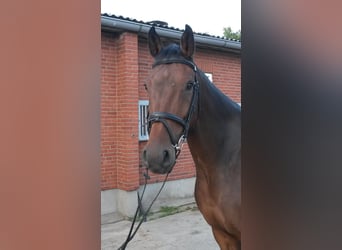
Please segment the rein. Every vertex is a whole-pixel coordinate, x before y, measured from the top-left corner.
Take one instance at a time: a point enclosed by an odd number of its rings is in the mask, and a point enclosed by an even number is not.
[[[173,114],[166,112],[156,112],[149,114],[147,119],[148,125],[148,132],[150,133],[151,128],[154,122],[158,122],[162,123],[166,129],[169,135],[172,144],[175,150],[176,159],[181,152],[183,144],[186,142],[188,136],[190,125],[191,119],[194,112],[196,103],[198,102],[199,90],[199,83],[197,79],[197,67],[192,61],[184,59],[163,59],[155,62],[152,66],[152,68],[158,65],[164,64],[179,63],[184,64],[192,68],[195,74],[194,76],[193,89],[193,93],[191,101],[187,115],[185,119]],[[170,120],[177,123],[183,127],[183,131],[181,135],[177,141],[174,134],[171,129],[167,120]]]
[[[144,173],[145,181],[142,193],[141,197],[137,191],[138,204],[130,229],[130,230],[125,241],[117,250],[125,250],[128,244],[134,237],[143,222],[146,221],[147,216],[152,206],[161,192],[165,184],[169,174],[168,172],[163,182],[163,183],[158,192],[145,212],[143,212],[142,205],[142,201],[145,191],[147,184],[147,180],[150,178],[148,174],[148,169],[146,169],[146,173]],[[140,214],[141,218],[133,233],[133,229],[136,222],[137,222],[138,214]]]

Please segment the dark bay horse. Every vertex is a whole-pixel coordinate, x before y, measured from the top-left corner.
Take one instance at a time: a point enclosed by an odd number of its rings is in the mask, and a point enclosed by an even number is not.
[[[241,107],[222,93],[205,75],[196,65],[193,60],[195,45],[193,31],[187,24],[185,30],[182,35],[180,45],[173,44],[163,47],[159,36],[156,32],[154,27],[150,28],[148,40],[150,52],[154,59],[153,67],[145,86],[149,96],[149,110],[148,123],[150,136],[142,156],[144,164],[153,172],[163,174],[170,172],[175,164],[183,143],[187,140],[196,168],[195,198],[199,209],[207,222],[211,225],[214,236],[221,249],[241,249],[241,148]]]

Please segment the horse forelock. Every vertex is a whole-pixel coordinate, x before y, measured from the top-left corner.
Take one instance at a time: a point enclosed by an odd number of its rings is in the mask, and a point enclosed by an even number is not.
[[[170,44],[165,47],[163,47],[159,53],[155,58],[155,62],[162,61],[172,60],[176,60],[179,59],[192,61],[192,58],[188,58],[183,55],[181,51],[180,46],[177,44],[171,43],[173,44]]]

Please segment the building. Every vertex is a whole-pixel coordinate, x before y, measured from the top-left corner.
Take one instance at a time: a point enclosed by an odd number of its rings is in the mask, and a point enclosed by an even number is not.
[[[140,156],[148,136],[144,124],[145,109],[148,104],[144,84],[152,65],[153,59],[148,52],[147,35],[152,23],[144,22],[121,17],[104,14],[101,17],[101,44],[102,48],[101,63],[102,70],[101,89],[101,214],[117,212],[125,216],[133,216],[137,205],[137,192],[144,183],[143,171]],[[194,60],[199,68],[206,73],[219,88],[237,102],[241,102],[241,42],[203,34],[195,33],[196,50],[195,51]],[[170,200],[174,198],[192,197],[194,189],[195,167],[186,144],[169,178],[164,190],[159,198]],[[161,36],[164,43],[173,42],[179,42],[183,30],[168,27],[164,22],[154,22],[157,33]],[[165,176],[150,174],[149,184],[146,199],[151,199]]]

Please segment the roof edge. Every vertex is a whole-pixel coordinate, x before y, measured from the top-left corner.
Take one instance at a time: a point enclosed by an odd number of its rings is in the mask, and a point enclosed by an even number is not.
[[[103,30],[116,31],[125,30],[138,33],[147,34],[152,26],[152,25],[144,22],[120,18],[111,16],[107,16],[101,15],[101,27]],[[208,46],[213,47],[219,49],[227,49],[233,52],[237,53],[241,53],[241,42],[226,39],[207,35],[203,35],[196,33],[194,33],[195,42],[199,44]],[[157,26],[154,27],[160,36],[169,38],[174,39],[180,39],[183,32],[182,30]]]

